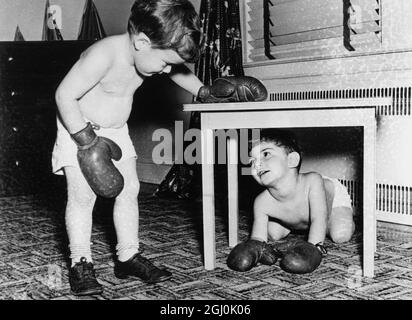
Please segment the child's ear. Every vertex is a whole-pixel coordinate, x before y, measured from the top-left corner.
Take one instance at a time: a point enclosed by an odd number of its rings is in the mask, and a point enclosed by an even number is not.
[[[145,33],[141,32],[139,32],[139,33],[133,36],[133,43],[135,50],[139,51],[140,50],[146,47],[150,47],[151,46],[151,42],[149,38]]]
[[[300,156],[299,153],[295,152],[292,152],[288,154],[288,167],[291,168],[296,168],[299,164],[300,160]]]

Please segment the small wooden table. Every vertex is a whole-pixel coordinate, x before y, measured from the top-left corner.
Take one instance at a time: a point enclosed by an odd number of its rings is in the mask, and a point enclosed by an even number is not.
[[[391,98],[371,98],[369,99],[339,99],[317,100],[283,101],[273,101],[242,103],[205,104],[184,104],[184,111],[190,112],[197,111],[201,113],[201,131],[203,219],[204,265],[206,270],[213,270],[215,266],[215,207],[214,184],[214,129],[280,128],[331,127],[363,127],[363,275],[369,277],[374,277],[374,255],[376,248],[376,228],[375,205],[376,201],[375,180],[375,160],[376,128],[375,107],[392,104]],[[238,155],[238,144],[237,137],[229,137],[227,144],[228,156],[228,184],[229,246],[233,248],[238,242],[238,175],[237,171]]]

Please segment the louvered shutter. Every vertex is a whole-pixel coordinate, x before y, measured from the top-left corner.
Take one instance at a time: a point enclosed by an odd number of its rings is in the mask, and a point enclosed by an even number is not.
[[[379,48],[381,43],[381,11],[380,0],[245,0],[246,24],[248,55],[248,61],[258,61],[285,58],[294,58],[312,56],[329,56],[333,54],[346,53],[350,51],[364,51]],[[265,15],[269,20],[265,21]]]

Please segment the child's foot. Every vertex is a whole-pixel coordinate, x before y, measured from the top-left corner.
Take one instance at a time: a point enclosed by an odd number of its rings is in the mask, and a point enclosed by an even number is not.
[[[134,276],[138,277],[144,281],[148,283],[155,283],[164,281],[169,279],[173,276],[168,270],[160,269],[155,266],[147,259],[137,253],[132,257],[128,260],[124,262],[117,261],[115,268],[115,276],[118,278],[124,279],[130,276]]]
[[[87,262],[86,258],[82,257],[79,262],[70,268],[69,275],[69,280],[71,288],[72,293],[77,296],[87,295],[102,294],[103,290],[102,286],[98,282],[96,278],[95,271],[91,262]]]

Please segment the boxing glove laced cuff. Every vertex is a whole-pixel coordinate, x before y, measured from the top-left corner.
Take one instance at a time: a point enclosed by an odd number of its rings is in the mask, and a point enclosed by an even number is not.
[[[197,96],[197,100],[202,101],[202,99],[203,99],[209,96],[210,94],[210,90],[209,86],[202,86],[199,90]]]
[[[94,132],[92,124],[88,121],[87,124],[85,128],[71,135],[71,136],[77,145],[79,150],[84,150],[88,149],[96,143],[98,139],[98,137]]]
[[[318,243],[315,245],[318,250],[323,254],[321,255],[327,255],[327,253],[328,253],[326,249],[322,243]]]
[[[96,136],[89,144],[85,145],[78,145],[78,149],[80,150],[84,150],[88,149],[94,145],[95,145],[98,139],[98,138],[97,134]]]

